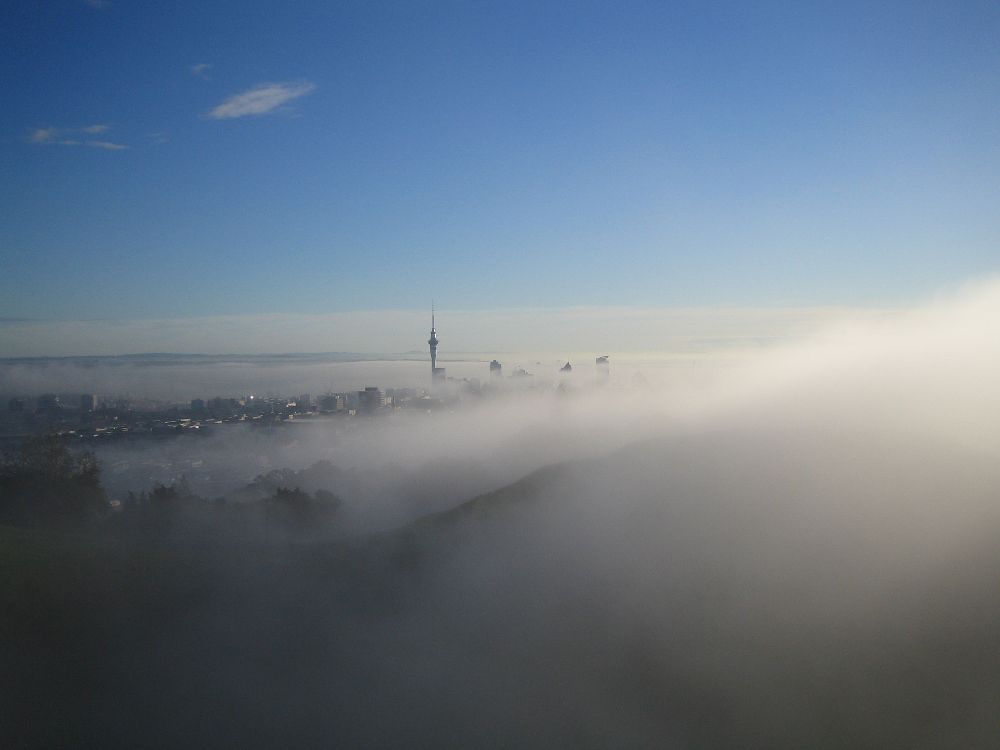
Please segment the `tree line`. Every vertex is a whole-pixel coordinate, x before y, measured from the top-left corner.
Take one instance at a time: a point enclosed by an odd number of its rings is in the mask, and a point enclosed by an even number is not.
[[[101,466],[91,451],[72,451],[66,440],[56,435],[32,436],[0,460],[0,524],[23,527],[99,531],[119,535],[163,539],[200,539],[276,541],[312,538],[335,532],[337,512],[343,502],[336,494],[320,489],[310,493],[294,485],[276,487],[261,499],[233,501],[226,498],[207,499],[192,492],[184,478],[172,485],[156,484],[149,491],[131,492],[121,503],[113,503],[101,483]],[[288,479],[294,481],[294,472],[288,472]]]

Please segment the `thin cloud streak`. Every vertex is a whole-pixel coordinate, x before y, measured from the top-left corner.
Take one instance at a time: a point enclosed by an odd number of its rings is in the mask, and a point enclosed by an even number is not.
[[[260,116],[274,112],[282,105],[311,93],[317,87],[309,82],[299,82],[297,83],[264,83],[229,98],[218,105],[207,114],[209,118],[218,120],[239,118],[249,116]]]
[[[123,144],[105,141],[92,141],[86,141],[86,145],[95,148],[106,150],[125,150],[131,148],[128,146]]]
[[[103,150],[114,151],[130,149],[129,145],[105,140],[81,140],[72,136],[77,134],[96,135],[104,133],[110,130],[110,126],[105,124],[95,124],[79,128],[42,127],[31,130],[27,137],[28,142],[37,145],[86,146]]]
[[[29,133],[28,140],[32,143],[38,144],[54,142],[60,130],[56,128],[36,128]]]
[[[189,67],[191,74],[204,80],[209,79],[207,74],[213,65],[207,63],[197,63]]]

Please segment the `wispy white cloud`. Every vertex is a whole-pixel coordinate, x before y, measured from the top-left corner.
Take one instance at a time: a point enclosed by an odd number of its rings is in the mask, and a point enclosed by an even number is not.
[[[105,150],[124,150],[130,148],[127,145],[118,143],[105,141],[90,140],[84,145]]]
[[[207,63],[197,63],[190,66],[190,72],[196,77],[204,79],[208,79],[208,71],[211,69],[212,65]]]
[[[45,127],[32,129],[27,136],[28,142],[39,145],[87,146],[104,150],[125,150],[131,147],[124,144],[103,140],[81,140],[75,136],[79,134],[94,135],[100,134],[109,130],[110,126],[103,124],[94,124],[84,127],[74,128]]]
[[[259,116],[273,112],[283,105],[310,93],[315,89],[315,85],[309,82],[287,82],[285,83],[264,83],[227,99],[210,111],[207,116],[213,119],[230,119],[248,116]]]
[[[36,128],[29,133],[28,140],[32,143],[38,144],[55,142],[56,139],[60,131],[56,128]]]

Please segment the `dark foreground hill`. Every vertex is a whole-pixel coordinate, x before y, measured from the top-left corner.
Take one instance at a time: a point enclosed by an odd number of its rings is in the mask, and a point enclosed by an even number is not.
[[[506,488],[388,534],[334,544],[141,547],[82,536],[0,531],[1,722],[3,746],[686,747],[710,748],[891,747],[993,747],[1000,732],[1000,511],[1000,480],[990,461],[954,448],[866,436],[828,437],[760,433],[707,435],[646,443],[597,461],[551,467]]]

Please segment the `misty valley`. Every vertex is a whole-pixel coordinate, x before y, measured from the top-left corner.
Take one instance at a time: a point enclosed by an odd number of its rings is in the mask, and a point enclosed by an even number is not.
[[[329,465],[254,483],[244,497],[219,504],[161,487],[92,530],[3,526],[3,600],[5,736],[10,744],[176,746],[193,740],[252,746],[527,746],[744,747],[943,746],[962,736],[964,746],[987,746],[996,733],[1000,666],[995,589],[1000,571],[997,468],[981,456],[935,444],[858,441],[851,436],[722,432],[643,441],[597,459],[554,464],[499,489],[384,532],[349,535],[338,530],[340,498],[323,490],[283,489],[276,485],[325,483],[338,477]]]
[[[233,424],[197,437],[91,445],[42,434],[7,450],[0,479],[0,692],[3,746],[677,747],[688,748],[992,747],[1000,733],[1000,462],[998,453],[1000,352],[994,327],[1000,295],[995,284],[879,324],[857,323],[802,343],[770,349],[694,382],[626,378],[500,392],[445,409],[267,427]]]

